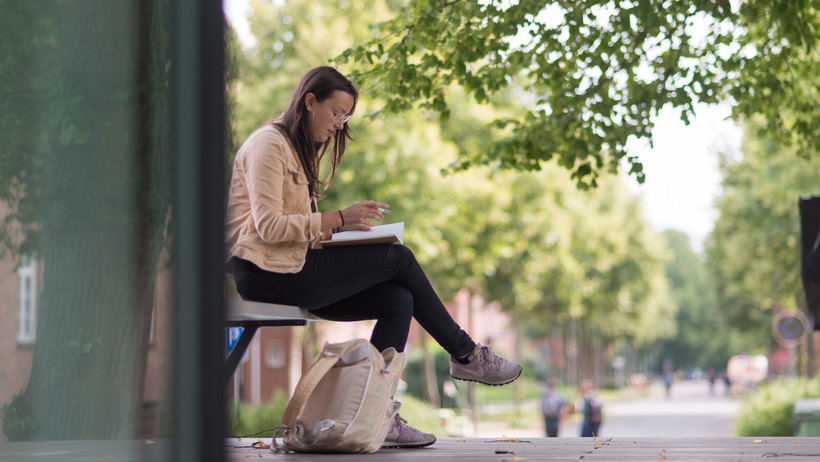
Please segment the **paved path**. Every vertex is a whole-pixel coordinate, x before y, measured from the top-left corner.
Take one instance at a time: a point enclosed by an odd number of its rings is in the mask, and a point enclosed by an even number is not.
[[[728,437],[735,436],[735,427],[734,423],[739,407],[739,401],[725,397],[721,386],[716,387],[715,395],[710,395],[708,384],[704,381],[675,383],[672,388],[670,397],[666,397],[662,384],[653,384],[650,390],[649,396],[629,401],[610,403],[604,403],[604,422],[601,428],[601,437]],[[478,423],[476,437],[533,437],[544,436],[541,422],[534,422],[531,428],[511,428],[502,424],[488,421]],[[580,419],[567,418],[562,424],[559,433],[559,437],[576,437],[580,435]]]
[[[739,407],[739,401],[725,397],[722,393],[723,389],[719,388],[715,396],[710,396],[707,382],[679,382],[672,386],[670,397],[666,397],[663,388],[659,385],[654,386],[650,397],[631,402],[613,403],[607,406],[606,419],[601,430],[603,435],[621,437],[674,437],[678,438],[695,437],[725,437],[736,436],[734,423]]]

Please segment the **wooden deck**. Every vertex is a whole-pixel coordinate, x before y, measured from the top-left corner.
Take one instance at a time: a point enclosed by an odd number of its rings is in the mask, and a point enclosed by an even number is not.
[[[677,461],[688,462],[713,461],[728,462],[803,461],[820,461],[820,437],[771,437],[677,438],[643,437],[637,438],[618,437],[601,439],[585,438],[537,438],[512,440],[481,438],[441,438],[433,446],[421,449],[381,450],[373,454],[315,454],[275,453],[266,448],[252,448],[257,439],[226,439],[225,444],[228,462],[246,462],[250,460],[271,460],[301,462],[359,461],[386,462],[434,461],[507,462],[561,461],[574,462],[603,461]],[[31,461],[52,462],[180,462],[170,459],[172,442],[168,440],[118,440],[114,441],[65,441],[0,443],[0,462],[27,462]],[[270,438],[264,438],[263,443],[270,443]]]
[[[431,447],[420,449],[398,449],[382,450],[368,455],[275,453],[269,449],[251,448],[258,439],[226,440],[228,460],[234,462],[253,460],[305,461],[388,461],[392,462],[468,460],[472,462],[490,461],[497,462],[550,461],[687,461],[820,461],[820,437],[803,438],[783,437],[682,438],[587,438],[541,438],[501,439],[479,438],[441,438]],[[271,438],[262,438],[262,443],[269,444]]]

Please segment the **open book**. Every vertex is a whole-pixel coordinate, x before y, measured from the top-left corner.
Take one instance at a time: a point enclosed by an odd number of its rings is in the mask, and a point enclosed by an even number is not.
[[[346,231],[334,234],[331,240],[325,240],[320,242],[323,247],[328,247],[352,245],[403,243],[404,222],[395,223],[373,226],[370,231]]]

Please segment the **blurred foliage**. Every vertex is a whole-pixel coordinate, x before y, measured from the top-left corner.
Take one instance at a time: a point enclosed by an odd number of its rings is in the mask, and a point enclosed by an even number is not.
[[[796,400],[806,398],[820,398],[820,377],[815,377],[814,379],[796,378],[783,378],[761,385],[756,392],[743,400],[736,422],[738,436],[794,436],[794,404]]]
[[[760,346],[760,339],[743,335],[735,329],[726,311],[718,305],[717,286],[709,267],[704,258],[693,251],[685,234],[679,231],[669,230],[664,233],[668,245],[674,256],[666,265],[666,272],[670,285],[670,297],[679,308],[675,320],[675,335],[659,344],[659,352],[663,358],[671,359],[676,370],[691,368],[714,369],[718,371],[725,369],[730,356],[744,352],[751,352]]]
[[[514,117],[501,116],[483,127],[499,136],[480,150],[460,150],[456,168],[490,164],[522,169],[537,169],[552,158],[569,171],[580,186],[596,186],[602,171],[616,171],[622,166],[641,183],[645,175],[640,160],[628,153],[627,144],[631,138],[652,139],[652,117],[667,104],[681,109],[684,122],[694,115],[694,104],[734,99],[735,117],[767,114],[771,134],[814,152],[820,144],[820,135],[816,129],[819,61],[815,42],[820,34],[820,18],[816,2],[747,1],[734,5],[729,1],[612,2],[608,0],[565,1],[523,0],[518,2],[463,0],[409,0],[388,20],[375,25],[370,40],[345,50],[337,60],[356,64],[355,80],[371,94],[385,99],[383,109],[393,112],[419,107],[437,111],[444,120],[452,115],[447,89],[457,84],[480,104],[516,84],[523,111]],[[784,118],[782,108],[791,109]]]
[[[508,402],[510,401],[510,391],[504,387],[475,385],[476,400],[479,405]],[[516,386],[520,387],[521,399],[526,402],[538,401],[540,404],[540,398],[544,390],[544,386],[542,382],[530,376],[524,376],[522,373],[522,377],[516,380]],[[468,383],[460,381],[457,384],[460,392],[466,393]],[[573,387],[562,387],[561,392],[574,390]],[[570,392],[570,395],[565,394],[565,396],[576,396]]]
[[[407,394],[396,395],[396,401],[399,401],[402,405],[399,411],[400,416],[408,421],[409,425],[419,430],[437,435],[443,435],[444,433],[442,422],[439,416],[438,409],[434,408],[427,403],[412,396]]]
[[[414,349],[408,352],[404,376],[407,387],[404,393],[405,396],[412,396],[420,400],[427,400],[425,390],[426,389],[424,369],[424,351],[421,349]],[[445,408],[449,407],[453,408],[462,406],[467,404],[463,396],[458,399],[454,399],[447,396],[444,392],[443,385],[445,381],[457,382],[449,376],[449,354],[440,349],[433,352],[433,358],[438,392],[441,399],[441,407]]]
[[[236,437],[248,437],[269,438],[273,436],[273,429],[281,425],[283,416],[289,400],[288,395],[282,390],[275,392],[271,399],[266,403],[256,404],[237,402],[230,406],[227,411],[228,421],[228,435]]]
[[[747,122],[742,157],[734,158],[725,154],[722,159],[723,191],[716,204],[719,216],[707,243],[708,262],[713,269],[718,292],[718,304],[735,328],[755,333],[758,338],[771,339],[769,332],[774,307],[801,309],[805,306],[800,270],[800,237],[798,199],[802,195],[820,195],[820,185],[817,181],[817,173],[820,169],[820,158],[798,156],[795,147],[784,147],[771,138],[769,130],[758,119]]]
[[[252,404],[240,402],[230,405],[226,415],[229,417],[228,426],[228,432],[230,436],[236,437],[269,438],[273,437],[273,429],[281,425],[283,416],[289,400],[287,394],[283,391],[276,391],[270,401],[264,403]],[[399,413],[404,418],[414,427],[420,430],[436,434],[443,434],[442,427],[437,411],[428,404],[408,394],[397,395],[396,400],[402,403]]]
[[[11,402],[0,405],[0,418],[3,423],[3,432],[9,441],[27,441],[32,439],[35,435],[36,426],[29,409],[26,409],[25,404],[19,399],[19,394],[12,397]]]

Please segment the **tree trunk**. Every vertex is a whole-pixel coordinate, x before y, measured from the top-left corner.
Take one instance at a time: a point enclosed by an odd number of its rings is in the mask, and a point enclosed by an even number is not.
[[[423,334],[424,339],[422,340],[421,345],[423,349],[423,360],[425,384],[425,394],[429,404],[430,404],[437,409],[441,407],[441,398],[438,389],[438,385],[436,371],[435,359],[433,354],[428,347],[427,334]]]
[[[514,348],[513,359],[520,364],[522,356],[522,339],[521,318],[520,308],[518,304],[514,304],[512,311],[512,316],[514,327]],[[523,389],[521,380],[517,380],[512,383],[514,395],[514,414],[517,420],[522,417]]]
[[[53,114],[44,114],[40,133],[51,145],[45,160],[41,211],[43,283],[32,369],[27,389],[12,405],[23,412],[26,430],[14,438],[42,440],[129,438],[138,437],[151,315],[154,303],[154,282],[169,200],[167,129],[168,103],[162,77],[167,71],[166,36],[147,36],[159,30],[168,13],[163,1],[126,2],[60,1],[56,16],[58,57],[52,68],[57,98]]]
[[[592,330],[593,328],[587,317],[578,319],[577,342],[578,358],[581,359],[578,363],[578,372],[580,380],[587,379],[596,382],[595,359],[595,352],[593,342],[595,334]]]

